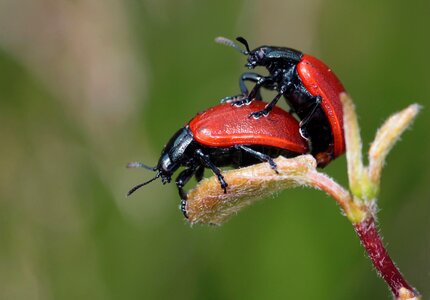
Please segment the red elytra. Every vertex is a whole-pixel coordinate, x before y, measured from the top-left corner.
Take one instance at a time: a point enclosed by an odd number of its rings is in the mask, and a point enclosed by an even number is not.
[[[211,108],[199,114],[189,122],[190,129],[196,141],[208,147],[230,147],[237,144],[248,145],[259,145],[279,148],[301,153],[308,153],[308,147],[306,140],[302,138],[299,132],[299,124],[297,120],[287,112],[278,107],[274,108],[267,117],[257,119],[249,118],[249,114],[255,111],[263,109],[268,104],[262,101],[254,101],[247,105],[237,107],[228,103],[219,105]]]
[[[346,90],[345,89],[340,81],[327,65],[318,59],[312,56],[304,54],[301,61],[297,65],[297,71],[301,79],[303,84],[312,96],[321,96],[322,100],[321,105],[325,113],[330,124],[333,136],[333,154],[335,158],[341,155],[345,152],[345,147],[343,129],[343,110],[339,95]]]

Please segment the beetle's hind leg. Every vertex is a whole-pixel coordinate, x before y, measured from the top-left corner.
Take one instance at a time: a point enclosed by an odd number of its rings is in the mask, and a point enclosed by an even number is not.
[[[242,145],[236,145],[235,148],[244,151],[263,162],[265,162],[269,163],[270,167],[278,174],[280,173],[277,170],[277,166],[274,160],[268,155],[255,150],[249,147]]]
[[[310,110],[310,111],[304,119],[299,123],[300,129],[300,133],[303,138],[307,140],[309,140],[309,135],[306,129],[307,126],[310,120],[311,120],[318,108],[319,107],[320,107],[322,100],[321,96],[314,96],[313,99],[312,104],[309,106]]]

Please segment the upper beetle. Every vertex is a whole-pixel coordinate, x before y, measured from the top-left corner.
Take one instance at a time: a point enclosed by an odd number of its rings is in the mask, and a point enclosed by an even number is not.
[[[250,116],[257,118],[268,115],[280,98],[284,96],[291,109],[300,119],[300,131],[303,137],[309,140],[311,148],[311,152],[317,160],[320,167],[324,166],[332,160],[345,152],[345,146],[343,130],[343,112],[340,100],[340,94],[345,91],[341,82],[328,66],[318,59],[291,48],[272,46],[261,46],[251,51],[246,40],[240,36],[236,39],[245,46],[245,51],[230,40],[222,37],[217,37],[216,42],[231,46],[248,56],[246,67],[252,69],[258,66],[265,67],[269,72],[269,76],[264,76],[251,72],[243,73],[240,78],[240,87],[242,94],[224,98],[221,102],[233,102],[237,106],[249,103],[256,98],[261,99],[260,91],[262,87],[279,92],[274,98],[264,109],[252,112]],[[249,93],[244,81],[250,81],[256,84]]]
[[[218,178],[221,187],[225,192],[228,185],[220,171],[219,167],[228,166],[239,167],[251,165],[259,161],[268,162],[276,172],[276,165],[272,158],[282,155],[286,157],[292,157],[308,152],[308,143],[300,135],[298,121],[287,112],[277,107],[273,109],[271,113],[267,118],[263,118],[257,122],[248,118],[249,114],[254,111],[264,109],[266,103],[259,101],[254,101],[250,105],[237,108],[227,104],[221,104],[211,108],[195,117],[184,127],[174,134],[163,150],[158,163],[156,167],[149,167],[142,163],[136,162],[130,163],[127,167],[142,167],[157,172],[155,176],[148,181],[134,187],[128,192],[128,196],[141,187],[161,177],[163,184],[170,182],[173,174],[180,167],[185,167],[176,178],[176,183],[181,199],[181,209],[186,217],[185,206],[186,194],[183,189],[184,185],[194,176],[198,182],[203,178],[204,167],[212,170]]]

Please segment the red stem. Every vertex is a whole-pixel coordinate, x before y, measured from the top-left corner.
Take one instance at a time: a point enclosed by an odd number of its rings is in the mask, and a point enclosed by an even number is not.
[[[417,297],[420,295],[408,284],[390,257],[384,246],[376,228],[375,222],[373,216],[353,226],[354,227],[364,248],[371,259],[380,276],[386,281],[397,300],[400,296],[400,292],[402,288],[407,289]]]

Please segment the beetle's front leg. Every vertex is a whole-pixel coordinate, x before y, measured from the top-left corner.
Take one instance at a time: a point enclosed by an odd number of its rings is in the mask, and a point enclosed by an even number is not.
[[[267,89],[271,90],[275,89],[276,85],[275,84],[275,80],[273,76],[259,76],[257,81],[255,85],[249,94],[247,98],[251,101],[255,99],[262,100],[260,89],[263,87]]]
[[[196,172],[197,168],[199,167],[194,165],[184,170],[180,173],[176,179],[176,183],[181,200],[180,207],[181,210],[183,214],[187,219],[188,217],[186,211],[186,205],[187,195],[183,189],[183,188],[186,184]]]
[[[279,100],[281,96],[285,94],[288,89],[291,85],[292,84],[284,84],[280,89],[278,93],[272,101],[268,104],[266,106],[263,110],[251,113],[249,116],[254,118],[257,119],[263,116],[267,116]]]
[[[222,99],[220,103],[229,103],[233,102],[234,103],[241,101],[246,101],[247,99],[248,93],[249,93],[245,83],[247,81],[249,81],[257,83],[262,76],[256,73],[251,72],[247,72],[242,74],[239,80],[239,84],[241,92],[241,94],[233,96],[229,96]],[[243,103],[240,105],[242,105],[247,103]]]
[[[241,75],[239,82],[241,93],[240,95],[226,97],[221,100],[221,103],[232,103],[237,106],[241,106],[245,104],[249,104],[254,99],[262,100],[260,90],[260,89],[263,86],[273,90],[273,84],[268,84],[273,81],[271,76],[265,77],[253,72],[246,72]],[[256,83],[251,93],[249,93],[245,83],[246,81],[250,81]],[[254,97],[250,97],[251,94]]]
[[[192,166],[184,170],[177,176],[176,181],[176,186],[177,186],[180,197],[180,198],[185,200],[187,199],[187,195],[183,189],[183,188],[196,172],[197,166]]]

